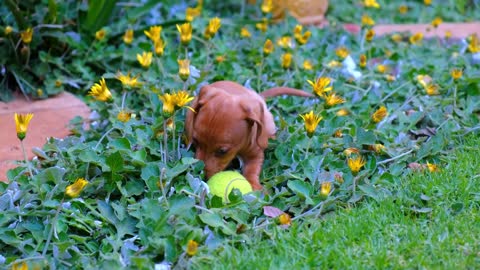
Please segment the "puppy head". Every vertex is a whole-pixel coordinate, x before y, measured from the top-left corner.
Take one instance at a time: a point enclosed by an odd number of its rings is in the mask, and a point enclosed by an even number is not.
[[[275,128],[273,124],[273,118],[266,108],[263,100],[241,95],[232,95],[221,89],[209,86],[205,86],[200,91],[199,95],[194,101],[192,106],[196,113],[187,110],[185,127],[187,136],[189,143],[193,143],[196,149],[196,158],[203,160],[205,164],[205,173],[207,178],[220,171],[225,169],[237,154],[244,154],[248,155],[253,154],[247,152],[263,151],[267,146],[268,142],[268,138],[272,136]]]

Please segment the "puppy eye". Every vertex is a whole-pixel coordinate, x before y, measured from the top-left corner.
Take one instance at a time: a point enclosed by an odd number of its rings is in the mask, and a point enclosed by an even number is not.
[[[217,149],[215,152],[215,155],[218,157],[224,156],[226,153],[227,155],[228,149],[224,148],[219,148],[221,149]]]

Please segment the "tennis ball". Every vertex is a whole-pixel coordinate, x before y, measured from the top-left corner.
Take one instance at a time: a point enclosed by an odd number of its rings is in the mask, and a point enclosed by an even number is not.
[[[242,194],[245,194],[249,192],[252,192],[252,188],[250,184],[243,175],[236,171],[224,171],[217,173],[210,178],[207,183],[212,194],[222,198],[223,203],[228,202],[228,196],[233,189],[235,188],[239,189]]]

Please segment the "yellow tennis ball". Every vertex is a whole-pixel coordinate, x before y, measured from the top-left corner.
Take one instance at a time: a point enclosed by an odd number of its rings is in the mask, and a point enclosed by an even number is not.
[[[243,175],[236,171],[223,171],[218,173],[217,173],[210,178],[207,183],[212,194],[222,198],[223,203],[228,202],[228,196],[234,188],[238,189],[243,195],[249,192],[252,192],[252,188],[250,184]]]

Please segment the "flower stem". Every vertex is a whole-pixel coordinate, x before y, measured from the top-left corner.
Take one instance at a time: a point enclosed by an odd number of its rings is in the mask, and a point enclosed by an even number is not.
[[[167,125],[167,120],[166,118],[163,122],[163,130],[164,146],[164,150],[163,148],[164,154],[164,161],[166,165],[168,161],[168,142]]]
[[[26,165],[30,175],[30,177],[33,177],[33,174],[31,169],[30,164],[27,157],[24,145],[23,140],[21,140],[21,146],[25,162]]]
[[[261,91],[260,90],[261,79],[262,75],[264,62],[264,57],[262,53],[261,61],[260,64],[258,68],[257,83],[257,92]]]
[[[457,103],[456,105],[457,99],[457,85],[455,85],[453,95],[454,93],[453,101],[453,105],[455,110],[457,107]]]
[[[58,218],[58,215],[62,207],[64,201],[64,197],[58,206],[57,209],[57,210],[53,219],[51,223],[51,226],[48,237],[47,238],[45,246],[42,253],[42,256],[45,256],[47,252],[52,236],[54,229],[56,225],[56,222]]]
[[[126,97],[128,92],[127,91],[123,91],[121,106],[121,110],[125,109],[124,108]]]
[[[104,133],[97,143],[94,148],[95,151],[97,148],[106,136],[116,128],[114,127],[110,128],[107,132]]]
[[[307,144],[307,147],[305,155],[305,159],[308,159],[309,151],[311,145],[312,139],[311,137],[310,137]]]

